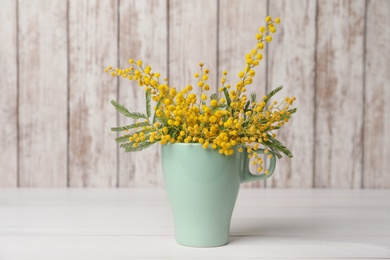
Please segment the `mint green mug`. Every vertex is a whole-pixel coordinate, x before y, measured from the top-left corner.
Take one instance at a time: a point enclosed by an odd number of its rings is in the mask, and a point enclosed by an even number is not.
[[[236,145],[234,155],[228,156],[219,154],[217,150],[210,149],[203,149],[201,144],[193,144],[177,143],[175,144],[162,145],[162,163],[165,186],[172,208],[175,227],[176,242],[182,245],[196,247],[214,247],[228,244],[231,217],[241,183],[266,179],[272,176],[275,168],[276,161],[274,153],[270,160],[268,169],[269,174],[254,175],[249,172],[249,159],[246,149],[240,154]],[[264,154],[264,149],[257,149],[256,152]]]

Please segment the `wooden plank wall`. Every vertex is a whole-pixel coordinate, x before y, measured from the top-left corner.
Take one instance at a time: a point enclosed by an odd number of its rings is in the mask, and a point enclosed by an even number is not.
[[[322,187],[358,188],[362,186],[363,144],[363,126],[364,75],[365,0],[347,1],[318,1],[317,26],[317,33],[324,37],[318,37],[316,58],[317,62],[316,75],[316,101],[315,128],[316,133],[315,168],[316,175],[315,186]]]
[[[0,186],[11,187],[16,187],[18,184],[18,125],[18,87],[17,48],[18,48],[17,33],[17,6],[15,0],[5,0],[0,11],[0,16],[1,20],[0,27],[0,37],[2,40],[0,46],[0,119],[1,126],[0,131],[0,145],[1,149],[0,164]]]
[[[390,188],[390,86],[390,26],[390,0],[246,0],[141,0],[86,1],[34,0],[4,0],[0,13],[0,125],[0,144],[2,149],[0,160],[0,187],[163,187],[159,147],[135,154],[126,154],[114,143],[115,134],[110,132],[109,127],[130,122],[118,115],[110,105],[110,99],[116,99],[134,110],[144,110],[144,93],[124,79],[113,78],[102,72],[105,66],[126,66],[129,58],[140,59],[169,78],[170,83],[179,89],[195,82],[192,77],[201,61],[211,70],[209,83],[216,92],[223,69],[229,72],[229,78],[233,83],[238,72],[244,65],[244,55],[255,45],[255,34],[267,15],[282,17],[281,26],[270,46],[265,49],[263,62],[258,69],[253,88],[260,96],[283,83],[285,88],[279,99],[291,94],[297,96],[298,111],[288,127],[278,133],[281,140],[294,151],[295,159],[279,161],[274,177],[266,182],[248,183],[244,187],[265,188]]]
[[[155,70],[166,76],[168,72],[168,62],[167,58],[168,50],[168,14],[167,1],[155,0],[140,1],[136,0],[130,1],[124,0],[120,0],[119,5],[120,26],[119,47],[119,63],[121,67],[125,67],[129,65],[128,58],[141,59]],[[139,153],[128,154],[118,149],[119,160],[118,163],[118,184],[120,187],[153,186],[163,186],[163,178],[160,157],[160,147],[156,145]],[[127,80],[119,80],[119,101],[133,111],[145,111],[145,101],[144,92],[137,87],[132,86]],[[127,118],[119,117],[119,125],[125,125],[131,123]]]
[[[277,86],[283,85],[285,88],[283,93],[279,99],[287,95],[290,96],[294,95],[298,98],[295,104],[299,109],[299,116],[292,120],[290,125],[280,133],[279,137],[285,141],[285,145],[293,150],[295,158],[292,160],[286,160],[277,165],[280,172],[274,178],[267,180],[267,186],[276,187],[280,188],[285,186],[298,188],[303,187],[308,188],[313,186],[314,148],[314,137],[315,85],[315,72],[316,62],[315,58],[316,38],[316,2],[303,0],[295,1],[278,1],[270,1],[269,9],[269,13],[283,17],[283,23],[279,32],[281,34],[274,36],[275,40],[269,47],[268,60],[267,87],[268,91]]]
[[[389,28],[390,20],[390,5],[389,1],[383,0],[368,0],[366,8],[367,15],[366,22],[365,60],[364,87],[364,123],[363,152],[364,156],[363,161],[363,186],[366,188],[388,188],[390,181],[390,166],[389,162],[390,156],[390,105],[389,101],[390,95],[390,44],[389,46],[390,38]]]
[[[106,101],[117,98],[117,79],[110,78],[102,73],[102,68],[109,63],[116,65],[118,57],[118,3],[114,1],[87,1],[69,0],[68,5],[68,36],[69,96],[68,121],[69,125],[68,150],[68,186],[73,187],[98,187],[102,186],[115,187],[117,183],[117,152],[116,145],[112,143],[113,135],[107,131],[112,125],[117,123],[116,112],[112,110],[111,104]]]
[[[56,187],[64,187],[67,183],[67,138],[68,134],[67,123],[67,93],[68,89],[67,82],[68,75],[67,64],[67,6],[65,1],[39,0],[23,1],[18,3],[18,60],[17,64],[18,68],[18,128],[19,178],[18,185],[25,187],[47,186]]]

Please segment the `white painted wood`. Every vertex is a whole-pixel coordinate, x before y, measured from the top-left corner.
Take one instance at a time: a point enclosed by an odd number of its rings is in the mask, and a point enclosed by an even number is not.
[[[30,237],[26,236],[11,236],[9,237],[0,237],[0,257],[8,259],[15,257],[27,259],[31,256],[42,259],[54,258],[61,256],[70,259],[83,259],[87,257],[120,258],[130,257],[139,258],[147,257],[170,258],[174,257],[183,259],[189,257],[199,259],[206,257],[222,257],[226,259],[248,257],[302,257],[326,257],[330,259],[334,257],[353,258],[361,257],[370,258],[386,258],[390,256],[389,242],[390,238],[364,237],[344,237],[335,239],[311,237],[272,237],[232,236],[228,246],[213,248],[193,248],[177,245],[172,236],[45,236]]]
[[[1,149],[0,164],[0,168],[2,172],[0,175],[0,187],[13,187],[17,186],[17,105],[17,50],[16,1],[12,0],[7,0],[2,2],[2,6],[0,9],[0,15],[1,19],[0,26],[0,37],[2,41],[0,45],[0,87],[1,91],[0,100],[0,145]]]
[[[174,239],[173,221],[165,190],[156,189],[2,189],[0,192],[0,259],[98,259],[129,258],[144,259],[144,257],[213,259],[269,257],[288,257],[292,259],[320,259],[325,257],[329,259],[352,258],[390,258],[390,190],[307,190],[241,189],[232,219],[230,243],[225,247],[205,249],[190,248],[177,245]]]
[[[362,131],[363,127],[363,105],[364,40],[365,0],[350,1],[326,0],[318,0],[317,47],[316,89],[315,150],[315,187],[340,188],[360,188],[362,184],[363,159],[362,155],[363,149]],[[305,132],[303,127],[300,131]]]
[[[264,19],[267,15],[267,1],[263,0],[260,1],[256,0],[245,1],[235,0],[219,1],[218,44],[218,87],[221,86],[220,81],[224,70],[228,71],[227,82],[233,86],[239,81],[238,72],[243,70],[246,64],[246,60],[245,55],[251,51],[257,44],[256,35],[260,26],[265,23]],[[264,57],[263,61],[256,69],[256,74],[252,84],[248,89],[248,95],[254,91],[260,99],[266,92],[266,79],[265,75],[266,71],[266,60]],[[265,181],[258,181],[244,184],[243,187],[265,187]],[[251,166],[251,172],[256,173],[257,165]],[[264,48],[263,57],[266,53]]]
[[[357,237],[361,236],[376,237],[388,236],[388,231],[383,229],[390,226],[388,221],[382,220],[375,220],[377,224],[369,223],[368,225],[366,220],[357,221],[342,220],[318,220],[314,221],[308,220],[299,220],[280,219],[275,220],[252,218],[241,218],[233,217],[231,228],[231,235],[236,236],[275,236],[284,237],[288,236],[301,237],[309,236],[322,237],[341,237],[348,236]],[[126,222],[121,220],[117,225],[106,224],[110,221],[116,222],[115,218],[109,217],[104,220],[102,219],[90,221],[78,221],[71,219],[69,224],[64,221],[65,220],[40,224],[34,223],[27,227],[22,223],[19,228],[2,228],[2,236],[12,236],[16,235],[23,236],[39,236],[44,235],[59,236],[70,236],[74,235],[85,236],[99,236],[103,234],[113,236],[152,236],[156,235],[174,236],[174,227],[172,218],[160,217],[160,219],[148,217],[141,221],[140,218],[130,218],[137,223],[131,224],[127,224],[129,217]],[[361,226],[363,228],[356,228]]]
[[[217,19],[218,15],[217,0],[199,0],[195,1],[189,0],[169,0],[169,83],[171,87],[175,87],[180,90],[188,85],[193,85],[196,92],[197,88],[197,80],[193,77],[194,73],[199,71],[199,62],[205,63],[205,67],[210,70],[209,78],[210,92],[216,89],[217,73]]]
[[[165,190],[152,188],[146,189],[75,189],[56,189],[54,193],[49,189],[26,189],[22,188],[18,189],[6,189],[0,189],[0,207],[25,207],[29,206],[40,207],[52,207],[53,201],[55,201],[57,207],[84,207],[88,206],[97,207],[108,207],[112,206],[119,207],[142,206],[160,207],[167,206],[168,202]],[[251,199],[255,198],[260,208],[278,207],[289,208],[300,207],[315,208],[325,208],[329,207],[336,208],[359,208],[363,207],[368,208],[386,208],[390,207],[390,198],[389,191],[384,189],[372,190],[354,190],[332,189],[330,193],[327,189],[278,189],[260,190],[256,189],[250,190],[246,190],[242,189],[239,194],[238,204],[247,207],[253,207]]]
[[[67,5],[65,1],[39,0],[18,2],[19,66],[19,161],[19,186],[26,186],[65,187],[67,180],[67,57]]]
[[[174,236],[173,222],[169,205],[164,206],[146,207],[141,206],[128,208],[124,207],[96,207],[88,206],[88,208],[74,207],[49,207],[17,208],[11,207],[0,210],[2,225],[1,231],[2,235],[32,235],[36,236],[43,235],[83,235],[87,236],[100,235],[136,235],[140,236],[149,235],[161,235]],[[389,208],[374,209],[369,214],[366,208],[361,209],[353,208],[340,209],[336,208],[315,209],[305,208],[290,208],[282,209],[278,207],[270,208],[236,206],[231,223],[231,234],[236,235],[259,236],[315,236],[319,237],[368,236],[380,237],[389,235],[390,222],[389,217]],[[288,217],[280,217],[288,214]]]
[[[390,188],[390,166],[389,162],[390,156],[390,105],[388,101],[390,98],[390,91],[389,87],[390,77],[390,47],[388,43],[390,42],[390,32],[389,28],[390,20],[390,1],[385,1],[368,1],[367,8],[366,34],[365,87],[365,101],[364,132],[364,188]]]
[[[135,0],[133,1],[119,1],[119,8],[120,31],[119,42],[119,60],[121,68],[130,66],[128,62],[129,58],[136,60],[142,59],[145,65],[150,65],[154,71],[161,73],[161,79],[167,76],[168,69],[167,65],[168,38],[167,1],[156,0],[140,1]],[[162,168],[160,158],[160,145],[154,145],[146,150],[136,153],[125,153],[123,148],[119,150],[119,176],[119,187],[163,187],[163,181]],[[119,79],[119,101],[132,111],[136,111],[145,112],[145,96],[143,88],[139,88],[136,82],[131,83],[130,81],[123,79]],[[119,125],[126,125],[134,122],[129,119],[119,115]]]
[[[309,188],[313,187],[314,147],[314,134],[315,90],[315,60],[316,22],[316,1],[290,1],[278,0],[276,1],[270,1],[269,13],[273,18],[281,17],[281,24],[277,26],[277,31],[273,36],[273,41],[269,44],[268,61],[268,81],[267,85],[268,91],[282,85],[285,87],[274,99],[280,103],[287,96],[291,97],[296,96],[297,100],[293,105],[299,109],[289,123],[276,133],[279,140],[292,151],[294,158],[290,159],[286,156],[277,162],[277,167],[274,176],[267,181],[267,187],[292,187]]]
[[[117,1],[89,1],[83,2],[70,0],[68,9],[69,19],[69,101],[69,185],[73,187],[115,187],[117,183],[117,146],[114,140],[115,135],[109,129],[117,124],[116,118],[117,114],[110,103],[111,99],[116,99],[117,89],[117,79],[113,78],[102,71],[110,64],[116,64],[118,52],[117,47],[117,10]]]
[[[389,106],[388,73],[389,67],[388,44],[390,32],[388,24],[389,0],[323,1],[306,1],[291,2],[286,0],[266,1],[211,0],[207,1],[150,0],[146,1],[126,0],[104,2],[56,1],[20,1],[4,0],[0,13],[0,36],[2,40],[0,47],[0,120],[2,127],[0,131],[0,144],[2,148],[0,186],[16,186],[19,177],[21,186],[66,186],[68,178],[70,186],[163,186],[158,147],[132,156],[121,151],[117,163],[117,147],[109,128],[118,124],[117,114],[108,102],[117,98],[118,81],[102,72],[107,65],[125,64],[129,55],[138,55],[164,74],[169,70],[172,86],[182,87],[196,82],[192,76],[201,60],[211,69],[210,84],[215,90],[221,71],[226,67],[234,78],[246,48],[251,46],[254,32],[267,14],[282,17],[281,33],[276,35],[269,51],[268,83],[269,89],[283,83],[287,93],[297,96],[298,113],[287,128],[281,131],[282,140],[293,150],[296,159],[278,161],[276,174],[268,183],[270,187],[309,187],[314,173],[314,187],[371,188],[390,188],[388,160],[389,156]],[[142,109],[143,96],[124,91],[132,87],[122,80],[119,85],[120,99],[137,109]],[[313,37],[317,37],[316,52],[316,88],[314,93],[312,52]],[[258,69],[259,87],[265,78],[265,65]],[[20,143],[17,145],[17,111],[19,111]],[[16,176],[18,156],[20,160],[20,176]],[[315,12],[318,31],[313,32]],[[262,186],[264,182],[256,182],[246,186]],[[16,87],[19,67],[19,93]],[[262,95],[264,85],[257,90]],[[315,122],[309,124],[315,112]],[[314,163],[315,174],[309,167]],[[69,133],[67,126],[69,105]],[[312,106],[315,93],[316,107]],[[316,135],[315,140],[311,140],[314,130]],[[15,62],[19,53],[19,65]]]

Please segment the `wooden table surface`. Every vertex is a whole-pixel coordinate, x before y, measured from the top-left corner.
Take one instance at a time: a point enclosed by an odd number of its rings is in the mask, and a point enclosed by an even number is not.
[[[228,245],[216,248],[193,248],[181,246],[175,243],[172,215],[165,191],[161,189],[0,189],[0,259],[159,259],[163,258],[176,259],[257,259],[390,259],[390,190],[303,190],[241,189],[232,218],[230,240]]]

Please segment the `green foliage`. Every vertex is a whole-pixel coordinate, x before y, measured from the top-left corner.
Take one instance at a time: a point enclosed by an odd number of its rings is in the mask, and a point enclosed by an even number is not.
[[[157,117],[156,121],[157,121],[162,124],[166,126],[170,125],[168,123],[168,119],[164,116],[160,116],[162,117]]]
[[[120,136],[116,138],[115,139],[116,142],[119,143],[127,142],[129,138],[129,136],[130,138],[132,134],[128,134],[126,135]]]
[[[156,106],[156,110],[160,108],[161,104],[163,99],[161,99],[163,98],[159,99],[159,101],[158,101]],[[154,112],[153,121],[152,121],[154,124],[157,120],[156,112],[155,114]]]
[[[147,91],[146,92],[146,106],[147,118],[150,118],[151,114],[151,91],[149,90]]]
[[[213,108],[212,112],[214,113],[215,111],[223,108],[226,108],[227,105],[225,104],[218,104],[217,106]]]
[[[227,102],[227,107],[230,107],[231,101],[231,100],[230,96],[226,87],[224,87],[223,90],[225,98]]]
[[[111,131],[118,132],[132,129],[146,126],[150,126],[150,123],[148,122],[138,122],[136,123],[124,126],[118,127],[113,127],[112,126]]]
[[[292,109],[288,110],[287,109],[287,113],[289,113],[282,116],[281,117],[280,121],[282,121],[287,118],[288,119],[290,119],[292,114],[294,114],[297,110],[297,108]]]
[[[217,100],[218,98],[216,93],[214,93],[210,95],[210,100],[214,100],[213,99]]]
[[[252,92],[251,95],[251,102],[256,102],[257,98],[257,96],[256,92]]]
[[[268,146],[270,149],[270,150],[274,152],[278,158],[280,158],[282,157],[280,153],[281,152],[290,158],[293,158],[293,156],[291,152],[279,141],[275,138],[272,138],[272,136],[268,135],[267,134],[268,140],[263,143]]]
[[[129,112],[128,109],[116,102],[117,101],[112,100],[111,102],[115,109],[123,115],[130,118],[135,119],[142,119],[140,118],[147,119],[148,117],[146,115],[138,112]]]
[[[263,101],[266,103],[277,93],[284,88],[282,87],[284,86],[280,86],[276,88],[266,95],[268,97]]]
[[[133,136],[135,134],[140,134],[142,132],[145,134],[155,131],[153,128],[149,128],[147,129],[139,130],[133,133],[124,135],[122,136],[118,136],[120,137],[115,138],[116,142],[119,143],[128,142],[129,137]]]
[[[130,142],[132,143],[121,144],[120,147],[125,149],[125,152],[136,152],[141,151],[153,145],[156,142],[152,142],[146,141],[141,143],[140,144],[139,142],[137,147],[133,147],[134,143]]]
[[[244,112],[248,111],[249,106],[251,102],[249,101],[247,101],[245,107],[244,108]]]

